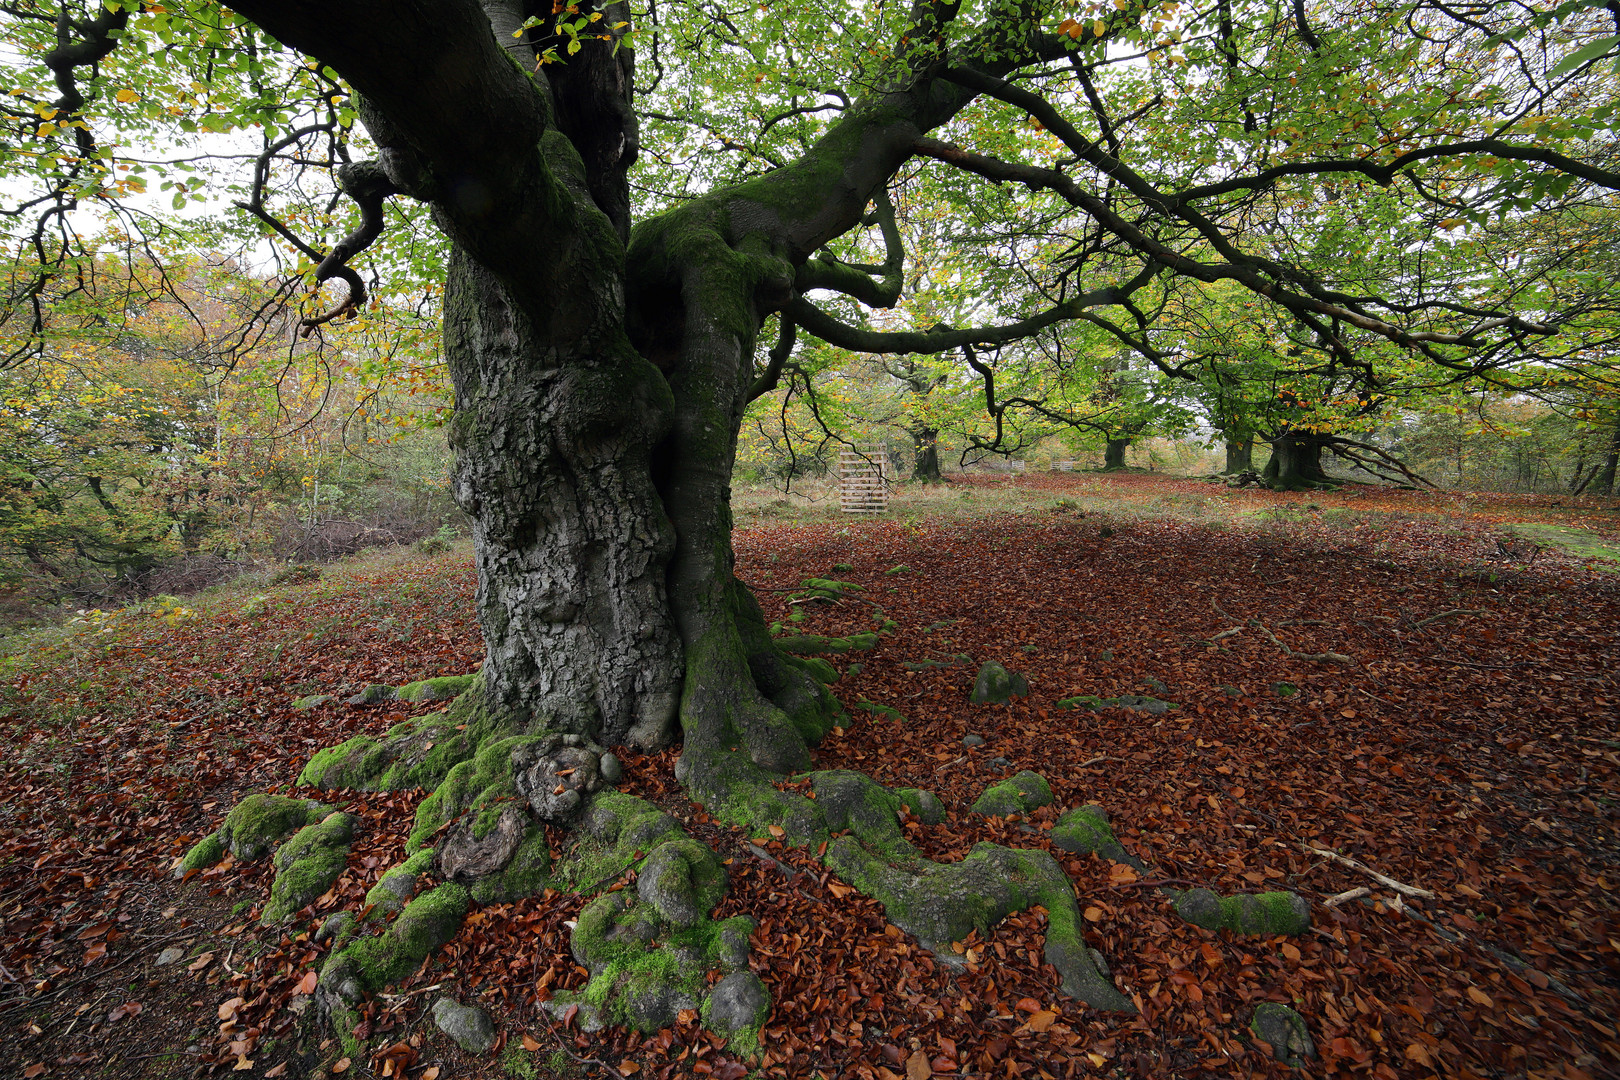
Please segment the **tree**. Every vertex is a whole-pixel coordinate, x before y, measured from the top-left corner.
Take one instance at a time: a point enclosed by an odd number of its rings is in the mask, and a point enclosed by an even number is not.
[[[1281,310],[1308,334],[1321,371],[1364,370],[1367,340],[1453,371],[1489,370],[1531,354],[1580,304],[1523,306],[1513,273],[1435,284],[1420,276],[1356,271],[1397,243],[1331,265],[1249,242],[1259,216],[1304,230],[1317,192],[1416,222],[1472,221],[1570,199],[1613,200],[1610,82],[1587,40],[1608,32],[1609,11],[1581,0],[1530,18],[1508,3],[1460,15],[1420,0],[1328,6],[1222,3],[1207,11],[1125,0],[1084,13],[1002,0],[972,4],[667,6],[635,27],[624,4],[533,5],[525,0],[241,0],[228,11],[200,0],[147,8],[117,0],[78,7],[27,2],[4,9],[21,64],[6,86],[16,143],[4,167],[45,181],[7,236],[38,268],[17,280],[11,316],[25,323],[80,257],[68,216],[84,201],[143,225],[125,195],[159,169],[97,133],[166,125],[187,134],[255,130],[263,145],[238,201],[315,284],[336,281],[347,294],[304,322],[309,334],[365,312],[374,294],[359,269],[421,223],[420,206],[445,238],[444,347],[456,390],[454,495],[474,524],[486,658],[477,687],[449,715],[318,755],[304,776],[325,786],[428,785],[417,843],[467,808],[483,811],[439,842],[440,869],[496,896],[516,879],[474,872],[545,840],[499,804],[515,790],[538,815],[574,821],[591,786],[613,770],[602,746],[682,744],[677,777],[725,819],[778,828],[796,844],[829,838],[826,861],[932,948],[1035,902],[1048,908],[1047,954],[1070,992],[1102,1008],[1131,1006],[1091,961],[1062,871],[1043,854],[986,846],[953,866],[921,860],[897,831],[898,796],[850,774],[817,774],[815,801],[778,789],[837,715],[818,666],[781,651],[732,566],[728,493],[739,424],[750,396],[777,380],[799,331],[852,351],[933,355],[991,349],[1082,319],[1169,372],[1178,367],[1152,340],[1165,278],[1231,283]],[[889,330],[831,316],[815,299],[834,291],[872,309],[894,305],[903,284],[894,237],[870,210],[900,173],[928,168],[996,212],[1046,220],[1071,240],[1061,251],[1019,242],[1030,287],[1001,298],[990,325]],[[581,914],[575,945],[602,983],[586,1001],[656,1028],[686,991],[655,992],[654,966],[636,968],[629,943],[705,922],[724,876],[711,854],[626,800],[597,796],[581,820],[603,842],[651,848],[638,903],[608,895]],[[330,1008],[414,965],[410,950],[442,933],[395,930],[340,952],[320,980]],[[470,894],[453,880],[407,910],[411,927],[454,925]],[[634,223],[631,170],[645,146],[637,105],[660,140],[641,186],[651,214]],[[320,166],[335,180],[303,206],[291,172]],[[757,335],[775,314],[782,339],[756,370]],[[747,1031],[758,1010],[719,1008],[710,1020]],[[283,875],[271,908],[297,911],[296,875]],[[857,260],[871,228],[887,254],[878,265]],[[349,233],[325,246],[301,235],[342,224]],[[1278,909],[1256,928],[1295,926],[1298,911]],[[196,192],[165,164],[180,203]],[[320,209],[329,191],[353,210]]]

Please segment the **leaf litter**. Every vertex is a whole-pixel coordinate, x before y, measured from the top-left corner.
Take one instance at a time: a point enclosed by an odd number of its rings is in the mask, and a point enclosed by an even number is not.
[[[886,704],[906,719],[855,710],[818,752],[818,767],[862,769],[886,784],[935,790],[950,813],[941,827],[907,821],[907,835],[932,859],[958,859],[980,840],[1044,849],[1060,809],[1096,802],[1150,876],[1100,857],[1054,853],[1073,879],[1091,941],[1141,1014],[1102,1015],[1057,994],[1058,974],[1042,962],[1045,912],[1028,910],[960,943],[963,971],[941,964],[806,852],[715,822],[672,780],[673,753],[626,756],[626,789],[661,804],[730,862],[732,890],[717,914],[758,918],[752,963],[774,996],[758,1068],[774,1076],[1281,1075],[1245,1024],[1259,1002],[1289,1003],[1307,1019],[1323,1075],[1602,1077],[1620,1057],[1617,800],[1620,588],[1615,576],[1553,552],[1519,565],[1491,560],[1496,526],[1511,519],[1571,524],[1549,500],[1471,497],[1467,515],[1427,494],[1351,491],[1298,497],[1235,493],[1238,506],[1355,508],[1350,525],[1305,511],[1225,529],[1178,517],[1026,512],[952,521],[757,526],[738,532],[739,573],[758,587],[767,616],[831,636],[889,627],[874,650],[838,656],[840,700]],[[0,788],[0,1068],[31,1076],[73,1075],[91,1061],[139,1076],[136,1050],[179,1052],[186,1071],[284,1075],[325,949],[312,931],[337,910],[360,911],[365,893],[399,858],[420,793],[354,794],[342,801],[363,823],[345,875],[286,929],[259,928],[268,863],[225,863],[176,888],[167,868],[247,793],[300,793],[289,782],[313,751],[432,707],[342,703],[357,688],[475,670],[482,649],[471,616],[471,565],[451,559],[388,562],[278,591],[270,609],[250,615],[222,603],[179,625],[127,614],[95,649],[74,637],[14,668]],[[580,897],[551,893],[475,911],[460,935],[410,979],[365,1003],[358,1031],[374,1056],[352,1063],[318,1030],[312,1057],[377,1075],[502,1075],[495,1059],[469,1060],[423,1022],[435,992],[449,988],[500,1016],[509,1051],[605,1064],[625,1076],[743,1076],[742,1067],[693,1016],[652,1036],[612,1029],[591,1036],[543,1017],[538,1003],[586,981],[567,948]],[[1239,939],[1182,923],[1153,884],[1188,881],[1226,893],[1292,888],[1313,902],[1314,932],[1300,939]],[[1046,775],[1058,800],[1024,819],[978,818],[966,809],[986,785],[1027,767]],[[1006,706],[967,703],[976,665],[992,658],[1029,677],[1033,693]],[[1203,484],[1117,476],[1107,490],[1124,501],[1207,498]],[[786,596],[806,577],[863,584],[865,602],[791,605]],[[1126,708],[1063,709],[1059,700],[1147,693],[1178,706],[1157,717]],[[155,970],[150,957],[166,941],[183,940],[186,962]],[[1063,496],[1075,481],[1030,476],[1025,487]],[[338,694],[315,709],[292,709],[295,695]]]

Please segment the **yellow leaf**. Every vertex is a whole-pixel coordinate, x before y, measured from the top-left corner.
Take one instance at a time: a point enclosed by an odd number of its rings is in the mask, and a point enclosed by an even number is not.
[[[1103,20],[1099,19],[1092,24],[1092,31],[1095,36],[1100,37],[1106,32],[1106,24]]]
[[[115,96],[116,100],[122,103],[131,103],[139,100],[139,96],[135,91],[126,88],[118,91]]]
[[[233,1067],[233,1071],[247,1071],[252,1069],[254,1065],[253,1061],[244,1055],[239,1055],[237,1061]]]
[[[1494,1007],[1494,1002],[1490,996],[1475,986],[1469,986],[1466,991],[1469,998],[1478,1004],[1488,1008]]]

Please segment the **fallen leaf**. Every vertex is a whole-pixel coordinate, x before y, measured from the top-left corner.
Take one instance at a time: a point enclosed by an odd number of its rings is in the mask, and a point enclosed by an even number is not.
[[[294,993],[307,995],[313,994],[316,989],[318,981],[318,973],[312,970],[304,975],[295,988]]]
[[[1493,999],[1487,994],[1475,986],[1470,985],[1466,991],[1469,998],[1478,1004],[1487,1008],[1494,1007]]]
[[[777,824],[772,824],[768,826],[768,830],[772,836],[778,839],[785,837],[785,829],[781,826]]]
[[[351,1059],[347,1057],[343,1057],[333,1064],[331,1071],[335,1074],[340,1074],[346,1072],[352,1064]]]
[[[1042,1010],[1030,1016],[1026,1024],[1029,1030],[1039,1033],[1047,1031],[1058,1018],[1056,1013],[1046,1010]]]
[[[239,996],[227,1000],[219,1005],[217,1012],[218,1020],[225,1021],[232,1019],[238,1009],[245,1003],[243,998]]]
[[[916,1050],[906,1061],[906,1080],[928,1080],[932,1075],[933,1071],[927,1053],[921,1050]]]
[[[264,1074],[267,1080],[273,1080],[278,1077],[285,1075],[288,1063],[286,1060],[269,1070]]]
[[[233,1067],[233,1071],[247,1071],[253,1068],[254,1062],[244,1055],[238,1057]]]
[[[214,953],[210,950],[198,956],[191,964],[187,965],[187,970],[194,973],[202,970],[208,966],[214,958]]]
[[[1094,906],[1089,906],[1084,910],[1083,915],[1086,921],[1093,922],[1100,922],[1105,916],[1105,912],[1100,907]]]
[[[521,1039],[521,1044],[525,1050],[532,1052],[540,1050],[542,1045],[538,1040],[534,1039],[532,1035],[525,1033]]]

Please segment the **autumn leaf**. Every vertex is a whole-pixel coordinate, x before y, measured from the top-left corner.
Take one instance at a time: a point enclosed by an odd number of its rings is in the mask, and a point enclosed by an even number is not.
[[[351,1066],[352,1062],[349,1057],[342,1057],[330,1067],[333,1074],[341,1074],[347,1071]]]
[[[1031,1015],[1025,1025],[1030,1031],[1041,1033],[1047,1031],[1058,1018],[1058,1014],[1047,1010],[1042,1010]]]
[[[933,1071],[928,1056],[923,1050],[917,1050],[906,1060],[906,1080],[926,1080],[933,1075]]]

